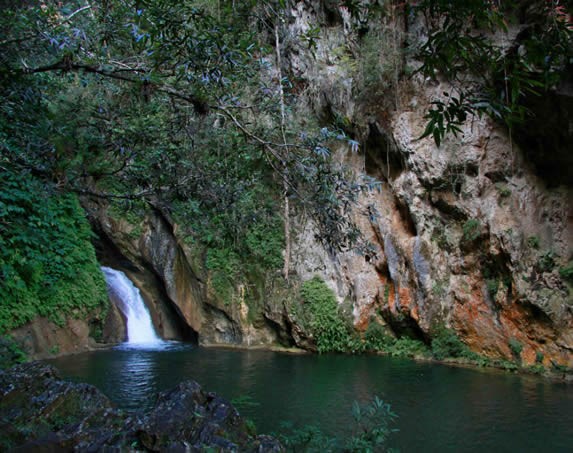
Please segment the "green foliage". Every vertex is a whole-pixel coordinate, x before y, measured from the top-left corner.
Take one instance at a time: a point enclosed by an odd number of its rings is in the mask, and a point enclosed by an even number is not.
[[[437,244],[440,249],[448,251],[451,250],[452,246],[445,231],[445,225],[441,225],[435,227],[432,231],[431,239]]]
[[[380,10],[374,14],[370,10],[367,32],[362,36],[359,44],[358,75],[357,80],[362,96],[376,99],[381,95],[389,91],[387,89],[396,85],[403,66],[404,56],[404,50],[402,44],[404,37],[400,26],[396,21],[384,16]]]
[[[433,332],[431,343],[432,354],[436,359],[441,360],[448,358],[456,358],[467,357],[471,354],[468,348],[459,338],[453,330],[442,327]]]
[[[423,342],[409,337],[404,336],[399,338],[395,338],[389,334],[386,328],[373,320],[369,324],[367,329],[364,334],[364,340],[354,347],[354,350],[359,352],[368,351],[376,351],[385,353],[395,357],[418,357],[427,355],[428,349]]]
[[[515,338],[511,338],[508,343],[508,345],[512,353],[516,359],[520,360],[521,358],[521,353],[523,349],[523,345],[516,339]]]
[[[488,293],[491,298],[491,299],[495,299],[498,291],[499,289],[499,280],[496,278],[489,278],[485,280],[487,293]]]
[[[446,134],[451,132],[455,135],[461,131],[460,127],[470,115],[487,115],[506,124],[510,129],[527,117],[528,111],[523,102],[526,97],[539,96],[556,86],[573,54],[572,34],[565,6],[558,8],[550,2],[536,1],[536,14],[530,14],[526,28],[529,33],[522,33],[519,43],[519,51],[507,51],[502,44],[495,41],[495,33],[507,34],[507,24],[514,20],[512,5],[506,4],[495,6],[487,0],[456,1],[440,0],[423,0],[412,9],[424,15],[428,29],[428,38],[418,50],[418,58],[423,62],[419,70],[426,77],[445,77],[454,87],[455,94],[444,93],[445,101],[436,100],[426,117],[429,121],[422,137],[431,135],[438,147]]]
[[[7,336],[0,336],[0,370],[9,368],[14,365],[26,361],[26,354],[15,341],[11,337]]]
[[[519,370],[520,367],[516,362],[500,359],[496,360],[488,360],[486,365],[498,368],[506,371],[510,371],[514,372],[518,370]]]
[[[240,272],[240,259],[233,251],[224,249],[209,249],[207,253],[206,266],[210,272],[211,278],[211,285],[221,299],[226,303],[230,303],[233,295],[235,286]]]
[[[394,342],[394,338],[388,335],[386,328],[380,324],[372,320],[370,321],[364,335],[364,349],[368,351],[384,351],[388,349]]]
[[[352,415],[355,425],[354,434],[346,445],[347,450],[356,452],[379,451],[383,450],[389,436],[397,430],[390,427],[398,416],[391,410],[391,406],[376,396],[374,396],[373,400],[366,404],[362,405],[355,401],[352,408]]]
[[[480,222],[476,219],[469,219],[463,224],[462,229],[462,241],[467,242],[472,242],[476,240],[480,236],[481,230],[481,226]]]
[[[499,192],[500,197],[503,198],[508,198],[511,194],[512,193],[511,190],[506,184],[502,183],[496,183],[495,185]]]
[[[242,395],[240,396],[232,399],[231,402],[237,409],[237,410],[241,411],[245,409],[250,409],[261,405],[250,396],[248,395]]]
[[[451,133],[455,136],[463,131],[460,128],[464,123],[469,115],[472,111],[472,107],[463,93],[457,98],[444,91],[444,94],[447,98],[447,104],[439,100],[432,101],[433,106],[428,112],[426,116],[428,122],[424,131],[419,138],[421,139],[431,135],[435,143],[439,147],[445,135]]]
[[[531,373],[540,375],[545,373],[545,367],[541,364],[537,363],[528,367],[527,366],[527,371],[531,372]]]
[[[443,298],[447,293],[447,282],[444,280],[437,280],[433,282],[432,287],[432,294],[437,297],[439,298]]]
[[[297,428],[291,422],[285,422],[280,425],[281,432],[274,435],[282,444],[287,452],[307,452],[311,453],[326,452],[332,452],[340,450],[339,443],[337,439],[330,437],[323,433],[321,429],[315,426],[307,425],[301,428]]]
[[[540,240],[538,236],[530,236],[527,240],[527,245],[533,249],[539,249],[540,245]]]
[[[559,274],[563,280],[573,283],[573,262],[569,262],[567,265],[560,267],[559,272]]]
[[[318,351],[321,353],[328,352],[344,352],[348,350],[349,343],[351,339],[351,335],[346,324],[343,320],[340,314],[336,297],[332,290],[319,277],[316,277],[303,283],[301,287],[301,295],[304,302],[304,309],[308,313],[309,321],[309,327],[316,341]]]
[[[355,152],[359,143],[327,128],[314,132],[303,129],[304,120],[290,114],[289,79],[280,80],[286,99],[280,98],[275,81],[269,79],[267,58],[271,50],[261,45],[255,31],[277,24],[282,36],[285,2],[232,2],[126,1],[114,0],[85,7],[80,1],[13,5],[0,18],[0,29],[3,33],[0,89],[6,101],[1,106],[0,157],[21,169],[41,174],[43,180],[57,180],[61,187],[92,197],[113,200],[120,218],[129,217],[133,200],[142,200],[181,219],[181,225],[189,225],[188,234],[208,245],[231,250],[245,257],[247,251],[262,263],[262,268],[280,267],[281,258],[275,251],[285,242],[276,231],[281,229],[280,208],[286,197],[306,207],[315,218],[320,229],[318,237],[336,248],[350,248],[358,238],[358,231],[347,214],[359,191],[373,187],[372,180],[354,181],[349,172],[331,163],[329,145],[334,140],[346,142]],[[136,227],[131,231],[134,238],[141,232]]]
[[[22,325],[38,316],[44,316],[61,325],[69,314],[79,316],[88,312],[105,309],[108,302],[105,282],[95,258],[95,253],[90,241],[92,233],[76,197],[72,195],[46,192],[44,185],[30,175],[1,171],[0,176],[0,270],[2,277],[0,288],[0,333]]]
[[[426,356],[428,352],[426,345],[421,341],[407,337],[401,337],[396,339],[387,347],[386,352],[395,357],[409,357]]]
[[[554,269],[555,265],[555,251],[550,250],[541,255],[536,264],[536,269],[537,267],[538,272],[550,272]]]
[[[281,427],[281,433],[275,435],[288,452],[336,452],[340,451],[349,452],[379,452],[388,451],[387,446],[388,437],[399,430],[391,427],[396,420],[397,416],[392,410],[390,404],[385,402],[375,395],[371,400],[364,404],[360,404],[355,401],[352,407],[352,416],[353,424],[352,436],[344,443],[338,438],[325,435],[319,428],[312,426],[306,426],[302,428],[295,428],[292,423],[283,423]]]

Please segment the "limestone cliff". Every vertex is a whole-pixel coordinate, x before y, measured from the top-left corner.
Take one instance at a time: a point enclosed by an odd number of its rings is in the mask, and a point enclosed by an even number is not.
[[[449,327],[475,352],[493,358],[513,359],[517,348],[524,364],[573,366],[573,303],[571,283],[563,270],[572,264],[572,186],[562,166],[570,163],[566,144],[571,144],[571,90],[567,82],[553,94],[561,113],[550,116],[550,131],[561,130],[560,135],[544,133],[539,119],[512,134],[489,119],[469,118],[458,137],[448,137],[438,148],[430,138],[422,139],[429,103],[450,88],[446,83],[409,75],[418,63],[406,57],[404,44],[420,38],[421,31],[392,8],[372,23],[367,16],[353,15],[338,2],[295,1],[284,22],[289,31],[282,43],[283,72],[296,81],[296,115],[315,118],[325,126],[334,123],[362,144],[356,154],[341,148],[337,156],[357,173],[366,173],[382,181],[382,190],[361,196],[353,217],[374,250],[364,257],[352,251],[334,254],[317,242],[314,223],[301,215],[295,216],[290,265],[294,283],[319,275],[335,291],[341,304],[350,305],[355,328],[363,332],[371,322],[384,325],[390,335],[414,337],[428,343],[438,328]],[[249,286],[257,287],[256,305],[245,303],[245,286],[237,284],[233,291],[233,304],[217,298],[200,252],[178,239],[178,225],[156,208],[137,226],[112,217],[103,205],[89,205],[92,221],[100,238],[100,256],[104,264],[122,269],[138,284],[151,309],[154,320],[164,338],[198,339],[205,344],[269,345],[278,342],[313,349],[313,343],[289,308],[289,289],[273,275],[261,276]],[[540,102],[538,117],[547,104]],[[543,161],[538,158],[540,150],[545,152]],[[556,153],[546,152],[553,145]]]
[[[512,358],[510,343],[522,345],[521,359],[529,365],[539,360],[573,366],[573,301],[570,284],[558,271],[571,263],[572,227],[571,186],[563,176],[564,169],[553,179],[549,170],[566,161],[567,152],[555,151],[556,164],[549,161],[551,154],[545,148],[544,170],[539,171],[539,160],[530,158],[543,144],[542,132],[532,145],[521,135],[514,136],[488,119],[469,118],[458,137],[450,137],[438,148],[430,138],[422,139],[428,105],[450,87],[443,83],[405,75],[408,68],[418,63],[404,59],[397,79],[387,65],[395,66],[395,52],[407,38],[415,39],[414,23],[407,37],[404,24],[388,15],[378,28],[350,16],[347,8],[326,2],[298,2],[290,18],[291,36],[300,36],[317,23],[325,24],[312,54],[301,42],[292,42],[289,49],[289,70],[306,88],[299,103],[301,109],[311,109],[318,118],[335,119],[363,144],[358,154],[343,156],[357,172],[366,172],[384,182],[381,192],[364,196],[355,211],[356,221],[375,248],[375,255],[362,257],[351,253],[329,255],[314,239],[313,225],[308,224],[298,231],[293,264],[302,279],[321,274],[342,300],[352,301],[355,325],[363,330],[369,322],[384,323],[395,335],[410,335],[428,341],[437,326],[450,326],[473,351],[492,357]],[[571,130],[571,115],[552,114],[550,129]],[[378,30],[379,45],[375,53],[363,44],[372,29]],[[570,101],[570,88],[563,86],[556,93],[561,111]],[[572,144],[567,131],[554,140]],[[385,72],[378,75],[364,72],[363,68]]]
[[[238,284],[234,289],[235,302],[219,300],[214,293],[209,273],[201,256],[202,252],[186,244],[178,238],[177,225],[158,210],[149,210],[139,224],[134,225],[124,219],[113,217],[106,204],[85,203],[95,230],[98,234],[97,248],[102,264],[124,271],[140,290],[150,310],[154,325],[163,338],[193,341],[198,341],[202,344],[249,345],[272,345],[278,342],[283,329],[273,320],[274,298],[269,296],[273,289],[265,286],[268,282],[263,282],[260,297],[263,301],[258,312],[249,314],[250,308],[245,302],[245,289]],[[275,315],[281,321],[282,309]],[[114,330],[122,328],[120,323]]]

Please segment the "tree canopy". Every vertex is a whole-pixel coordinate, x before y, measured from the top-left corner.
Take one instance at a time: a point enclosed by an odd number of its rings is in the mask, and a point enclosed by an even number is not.
[[[5,211],[1,216],[3,238],[13,243],[17,224],[7,218],[11,209],[21,203],[13,197],[19,180],[35,199],[43,193],[63,202],[71,194],[106,201],[114,211],[138,216],[141,210],[155,209],[182,225],[188,240],[210,247],[206,265],[230,280],[242,266],[236,263],[246,256],[266,268],[279,268],[289,228],[289,200],[313,217],[318,226],[317,237],[334,250],[355,247],[359,233],[347,214],[360,191],[377,185],[373,180],[358,181],[332,160],[329,144],[339,140],[355,151],[358,144],[340,132],[292,115],[288,76],[282,74],[280,62],[284,2],[173,0],[110,0],[89,3],[79,0],[60,2],[46,0],[38,2],[5,1],[0,24],[0,91],[4,100],[0,107],[0,170],[3,180],[14,182],[1,188]],[[39,280],[23,268],[12,266],[14,257],[2,257],[2,279],[15,279],[31,289]],[[80,245],[71,234],[65,247]],[[28,204],[26,215],[39,208]],[[39,232],[30,224],[30,235]]]

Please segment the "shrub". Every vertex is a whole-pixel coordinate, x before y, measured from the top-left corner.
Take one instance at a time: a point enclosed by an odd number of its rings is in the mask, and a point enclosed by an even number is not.
[[[68,315],[81,316],[97,310],[101,312],[107,308],[108,300],[105,282],[96,259],[94,248],[91,243],[92,233],[82,208],[74,195],[59,193],[30,176],[6,172],[0,172],[0,301],[0,333],[16,328],[39,316],[45,316],[61,326]]]
[[[347,351],[351,341],[351,335],[345,323],[340,315],[336,298],[332,290],[319,277],[316,277],[303,283],[301,289],[301,295],[304,302],[307,306],[307,310],[309,318],[310,330],[314,336],[316,341],[318,351],[321,353],[332,351],[341,352]]]
[[[539,272],[550,272],[554,269],[555,265],[555,253],[551,250],[549,250],[540,257],[537,263],[537,267]]]
[[[337,451],[356,452],[381,452],[386,451],[386,444],[389,436],[398,430],[391,427],[397,416],[392,410],[390,404],[385,402],[375,395],[372,400],[362,405],[355,401],[352,407],[353,433],[349,440],[343,444],[339,439],[325,435],[317,426],[306,426],[302,428],[295,428],[292,423],[282,423],[280,434],[275,434],[287,451],[298,452],[325,452]]]
[[[370,322],[366,331],[364,335],[364,349],[374,351],[383,351],[387,350],[389,346],[393,344],[394,338],[390,337],[387,333],[385,328],[381,324],[374,322]]]
[[[464,224],[462,228],[463,233],[462,240],[466,242],[471,242],[478,238],[480,234],[480,224],[478,220],[474,219],[468,219]]]
[[[442,360],[449,357],[453,358],[466,357],[469,355],[469,349],[459,338],[453,330],[445,328],[440,328],[435,333],[432,339],[431,344],[432,355],[438,360]]]
[[[206,264],[206,268],[211,272],[211,285],[217,296],[225,303],[231,303],[233,292],[238,279],[241,267],[241,261],[239,257],[233,250],[225,248],[210,248],[207,253]]]
[[[369,451],[381,451],[390,435],[397,430],[390,427],[397,416],[391,409],[390,404],[386,403],[375,395],[373,400],[366,404],[360,405],[356,401],[353,403],[352,414],[355,424],[355,429],[353,435],[347,444],[347,450],[352,451],[362,452]]]
[[[530,236],[527,240],[527,242],[528,246],[534,249],[539,249],[540,243],[539,237],[537,236]]]
[[[407,337],[400,337],[402,338],[395,339],[392,344],[388,346],[386,350],[391,356],[398,357],[413,357],[422,355],[423,356],[427,354],[428,350],[425,344],[418,340]]]
[[[26,355],[19,346],[11,337],[7,336],[2,336],[0,339],[0,369],[5,369],[9,368],[14,365],[24,362],[26,359]]]
[[[516,359],[520,359],[521,357],[521,353],[523,349],[523,345],[516,339],[515,338],[511,338],[508,343],[510,349],[512,353]]]
[[[564,266],[559,269],[559,274],[563,280],[569,281],[569,282],[573,283],[573,262],[571,262]]]

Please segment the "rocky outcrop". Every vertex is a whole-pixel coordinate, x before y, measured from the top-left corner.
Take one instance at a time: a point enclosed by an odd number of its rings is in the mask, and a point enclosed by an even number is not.
[[[372,53],[362,45],[374,26],[349,15],[345,6],[338,6],[337,21],[325,27],[312,53],[307,51],[303,42],[290,43],[287,70],[307,88],[299,103],[300,109],[313,109],[316,118],[335,119],[362,143],[358,156],[340,148],[339,153],[357,173],[365,172],[383,182],[382,190],[363,196],[355,210],[355,220],[375,250],[371,256],[358,256],[353,252],[331,255],[314,239],[315,229],[311,221],[300,226],[293,254],[293,267],[303,280],[319,274],[338,295],[340,302],[352,303],[355,327],[365,329],[369,322],[382,323],[396,336],[407,335],[429,342],[435,328],[450,327],[474,351],[492,358],[512,359],[519,348],[522,362],[573,366],[573,289],[559,271],[572,262],[572,189],[561,173],[549,183],[553,167],[565,165],[571,154],[560,150],[570,141],[570,114],[566,86],[556,93],[560,100],[555,116],[542,116],[542,121],[565,117],[565,125],[554,124],[549,130],[564,127],[560,134],[540,134],[537,141],[513,140],[506,130],[487,119],[469,118],[458,137],[450,137],[438,148],[430,138],[420,139],[425,127],[425,115],[430,102],[451,89],[447,84],[416,77],[394,81],[381,78],[365,87],[360,67],[371,65]],[[299,2],[288,20],[292,36],[302,35],[324,13],[321,2]],[[403,36],[403,23],[389,15],[382,19],[381,34],[386,33],[387,42],[377,48],[374,58],[380,69],[393,58],[391,42]],[[543,158],[529,159],[542,148],[555,150],[554,163],[539,166]],[[404,63],[416,68],[415,60]],[[539,124],[528,132],[544,128]]]
[[[117,343],[123,341],[125,336],[125,330],[123,321],[117,310],[112,307],[109,311],[105,322],[94,315],[88,320],[72,318],[68,318],[63,325],[59,325],[46,318],[40,317],[21,327],[11,331],[10,335],[25,353],[29,359],[42,359],[60,355],[84,352],[98,347],[100,343]]]
[[[449,137],[438,148],[430,138],[422,139],[429,104],[451,88],[443,82],[402,75],[420,63],[406,59],[402,51],[406,39],[418,39],[421,30],[394,10],[376,16],[376,23],[367,16],[370,1],[360,2],[358,14],[337,2],[309,1],[296,2],[285,21],[289,36],[282,41],[283,72],[296,82],[296,114],[303,118],[313,117],[329,127],[334,123],[362,144],[357,154],[340,147],[337,156],[357,173],[365,173],[383,182],[381,191],[362,195],[354,211],[354,220],[374,249],[366,257],[350,252],[333,254],[315,240],[316,228],[311,220],[295,219],[290,274],[303,281],[318,275],[335,291],[341,304],[350,306],[356,329],[363,331],[373,322],[385,325],[389,334],[413,337],[429,343],[435,330],[450,328],[474,351],[492,358],[513,359],[517,349],[524,364],[573,366],[573,304],[571,284],[561,271],[572,265],[572,189],[568,177],[571,106],[568,80],[553,95],[530,106],[541,115],[513,135],[490,120],[470,117],[457,138]],[[88,206],[102,243],[99,254],[105,264],[122,269],[137,283],[150,307],[154,321],[164,338],[198,337],[202,344],[268,345],[277,342],[313,349],[314,345],[289,308],[288,287],[275,284],[271,276],[252,283],[257,289],[257,304],[245,303],[245,287],[237,283],[231,303],[216,298],[200,252],[177,239],[178,226],[156,209],[137,225],[112,218],[103,206]],[[555,104],[554,115],[541,114]],[[308,42],[320,23],[319,36]]]
[[[261,276],[258,282],[253,282],[258,306],[254,309],[245,302],[245,286],[238,283],[233,290],[233,302],[222,300],[213,291],[209,273],[206,269],[200,250],[195,249],[180,240],[177,233],[179,226],[158,210],[148,211],[138,226],[123,219],[112,216],[106,205],[85,202],[85,206],[89,213],[92,224],[99,237],[96,246],[101,264],[124,271],[139,289],[150,311],[154,325],[162,338],[192,341],[207,345],[269,346],[279,344],[289,346],[294,343],[283,320],[284,309],[282,302],[284,295],[274,298],[279,292],[267,276]]]
[[[275,452],[282,451],[281,445],[271,437],[254,435],[250,432],[244,420],[231,404],[212,393],[204,392],[196,382],[186,381],[169,391],[160,393],[154,407],[146,414],[129,414],[116,409],[111,401],[93,386],[62,381],[54,367],[37,362],[18,366],[0,373],[0,448],[4,451],[112,451],[136,450],[157,451],[204,451],[209,448],[218,451],[240,451]]]

